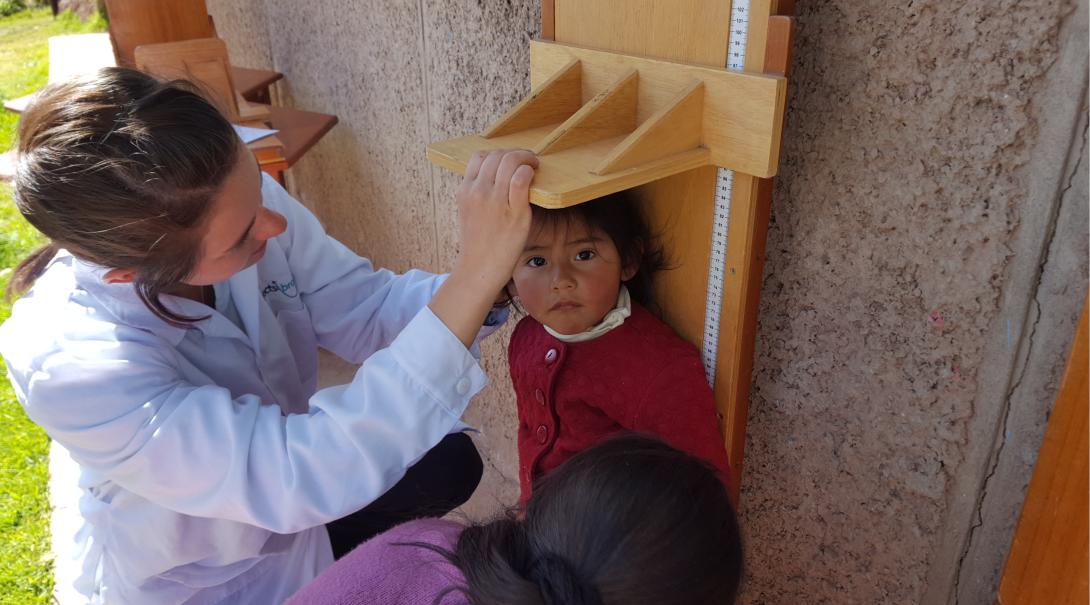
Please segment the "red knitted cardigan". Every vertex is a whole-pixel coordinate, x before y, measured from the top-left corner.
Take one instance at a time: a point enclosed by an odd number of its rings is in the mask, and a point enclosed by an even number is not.
[[[518,322],[509,345],[509,367],[516,394],[519,420],[518,443],[521,502],[528,501],[533,482],[576,453],[614,433],[629,430],[655,434],[673,446],[712,463],[726,486],[730,479],[729,463],[718,425],[713,397],[697,350],[639,304],[632,303],[632,314],[622,325],[593,340],[568,344],[548,334],[540,323],[529,316]]]

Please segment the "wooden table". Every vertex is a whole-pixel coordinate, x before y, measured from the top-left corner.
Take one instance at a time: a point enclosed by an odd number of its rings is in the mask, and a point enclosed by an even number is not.
[[[235,66],[231,65],[231,71],[232,77],[236,90],[248,101],[256,103],[271,104],[270,86],[274,83],[282,79],[284,74],[275,71],[255,69]]]
[[[275,138],[279,140],[280,146],[267,147],[262,144],[262,140],[255,141],[251,146],[262,170],[278,179],[281,183],[285,185],[283,172],[292,166],[330,130],[338,122],[338,118],[334,115],[270,105],[266,107],[270,113],[267,123],[269,127],[278,130]]]

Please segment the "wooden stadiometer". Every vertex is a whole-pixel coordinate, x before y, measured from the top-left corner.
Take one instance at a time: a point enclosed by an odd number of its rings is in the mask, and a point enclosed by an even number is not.
[[[513,148],[531,149],[541,160],[531,190],[531,202],[548,209],[565,207],[703,166],[719,166],[760,177],[772,177],[777,169],[787,81],[781,77],[686,64],[535,40],[530,44],[532,93],[482,133],[429,144],[427,154],[430,161],[461,174],[478,150]]]
[[[725,239],[726,263],[723,269],[713,385],[720,426],[732,468],[731,497],[737,505],[741,486],[754,345],[773,177],[777,169],[793,33],[793,0],[541,0],[541,42],[531,42],[531,94],[480,134],[434,143],[427,150],[434,163],[460,173],[475,151],[499,148],[527,148],[537,152],[541,163],[531,189],[531,202],[544,207],[565,207],[629,187],[674,267],[654,275],[653,298],[665,322],[696,348],[703,349],[713,241]],[[713,230],[718,166],[733,170],[728,229]],[[736,9],[746,7],[748,40],[740,49],[729,40],[737,28]],[[745,57],[743,72],[722,68],[739,52]]]

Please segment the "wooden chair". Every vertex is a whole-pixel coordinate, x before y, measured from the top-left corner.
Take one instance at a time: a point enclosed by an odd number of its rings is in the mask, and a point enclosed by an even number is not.
[[[232,122],[254,126],[275,128],[279,133],[254,142],[250,146],[263,170],[284,182],[284,172],[298,160],[337,123],[337,116],[248,102],[236,90],[225,43],[217,38],[202,39],[138,46],[134,52],[134,61],[137,68],[162,78],[184,78],[195,82],[206,90]]]
[[[105,4],[109,17],[109,32],[118,66],[136,67],[135,49],[141,45],[216,37],[209,17],[205,0],[106,0]]]
[[[268,119],[269,113],[266,106],[253,105],[246,101],[237,90],[230,65],[226,44],[220,38],[203,38],[174,42],[141,45],[134,49],[133,58],[135,68],[164,78],[191,80],[204,88],[232,123],[240,123]]]
[[[218,37],[211,17],[208,13],[205,0],[106,0],[106,9],[109,16],[109,35],[117,66],[134,67],[137,63],[135,55],[136,48],[146,45]],[[246,100],[270,104],[270,85],[284,77],[280,72],[230,66],[231,76],[235,87]]]

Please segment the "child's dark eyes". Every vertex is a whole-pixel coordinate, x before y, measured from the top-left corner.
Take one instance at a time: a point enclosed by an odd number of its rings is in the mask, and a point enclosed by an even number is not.
[[[576,260],[582,261],[591,260],[596,256],[595,251],[591,250],[582,250],[576,254]]]
[[[547,261],[542,257],[536,256],[528,259],[526,264],[531,267],[541,267],[545,265]]]

